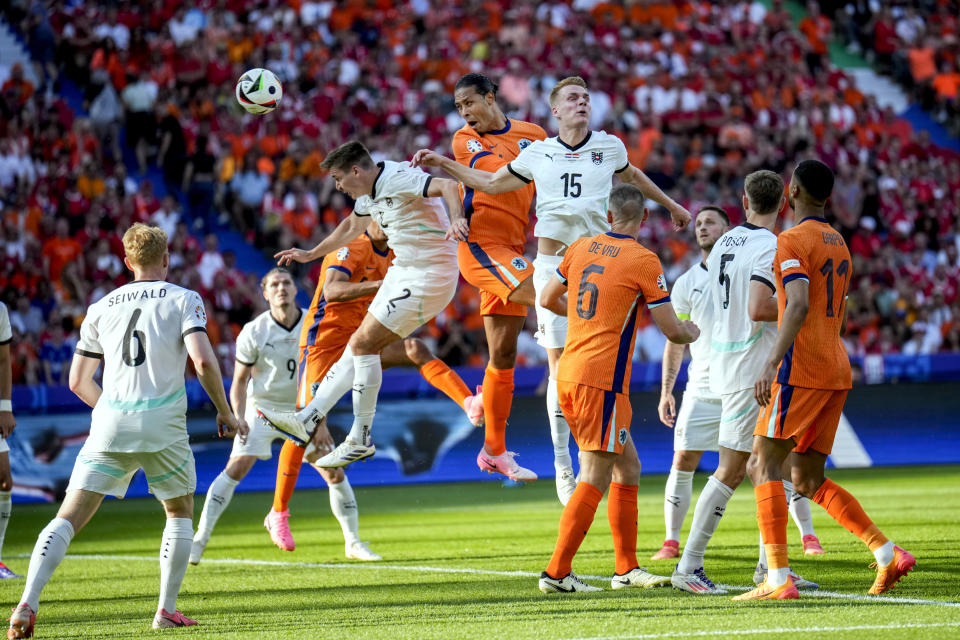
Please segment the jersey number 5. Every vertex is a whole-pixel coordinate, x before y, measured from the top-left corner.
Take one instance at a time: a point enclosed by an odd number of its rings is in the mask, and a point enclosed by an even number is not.
[[[727,309],[729,305],[730,293],[730,275],[725,273],[725,268],[728,262],[731,262],[734,258],[736,254],[722,254],[721,256],[719,282],[725,289],[724,299],[722,304],[723,309]]]
[[[580,286],[578,293],[577,304],[576,310],[579,317],[585,320],[593,318],[596,313],[599,291],[597,284],[588,281],[589,276],[594,273],[602,274],[605,268],[601,265],[591,264],[586,267],[583,271]],[[588,292],[590,294],[588,307],[584,308],[584,300]]]
[[[143,364],[146,358],[145,345],[145,336],[143,332],[136,330],[136,324],[141,314],[140,308],[134,310],[126,329],[124,336],[122,348],[122,358],[124,363],[128,366],[138,366]]]

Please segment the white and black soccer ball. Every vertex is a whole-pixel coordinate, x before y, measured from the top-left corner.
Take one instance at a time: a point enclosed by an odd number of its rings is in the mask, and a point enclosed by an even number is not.
[[[255,68],[247,71],[241,76],[236,85],[236,98],[240,105],[248,112],[254,114],[263,114],[273,111],[279,104],[283,94],[283,88],[277,76],[271,70],[260,68]]]

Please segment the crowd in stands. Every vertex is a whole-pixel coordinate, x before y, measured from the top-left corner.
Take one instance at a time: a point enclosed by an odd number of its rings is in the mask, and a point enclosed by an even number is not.
[[[256,275],[237,266],[235,255],[219,249],[216,231],[228,225],[266,253],[290,246],[312,246],[350,212],[350,202],[318,168],[324,152],[349,139],[361,139],[378,158],[403,159],[422,146],[449,151],[450,136],[463,124],[452,105],[452,86],[464,72],[482,71],[500,82],[500,100],[511,117],[537,122],[554,132],[546,96],[557,79],[577,73],[588,79],[593,107],[592,126],[621,136],[633,163],[692,211],[707,203],[722,205],[738,224],[744,175],[761,167],[788,175],[797,161],[816,156],[838,173],[830,214],[854,253],[848,345],[852,354],[960,352],[960,159],[862,92],[829,61],[827,46],[837,31],[862,39],[870,28],[855,9],[834,14],[811,3],[809,16],[796,25],[779,0],[769,8],[758,2],[665,0],[601,1],[389,0],[220,0],[33,3],[8,8],[7,18],[26,35],[39,87],[14,66],[0,88],[0,191],[5,249],[0,294],[12,312],[16,383],[63,383],[84,307],[127,279],[118,235],[133,221],[154,221],[170,235],[171,281],[201,291],[208,305],[210,334],[230,376],[233,341],[242,323],[264,308]],[[449,308],[423,331],[450,364],[485,364],[486,356],[477,293],[464,285]],[[699,259],[692,232],[674,234],[665,213],[654,211],[641,240],[660,254],[670,283]],[[234,82],[245,69],[262,66],[274,70],[285,85],[280,109],[265,118],[246,114],[234,102]],[[939,2],[925,14],[925,39],[938,27],[935,59],[947,62],[955,17]],[[638,340],[637,357],[659,360],[663,339],[647,321]],[[79,118],[61,98],[59,88],[67,79],[82,90],[88,115]],[[520,363],[542,363],[544,355],[527,332],[520,343]],[[300,286],[312,291],[319,264],[301,271]],[[121,159],[125,146],[134,160],[128,170]],[[830,18],[850,15],[858,29]],[[956,109],[956,88],[951,99],[936,108]]]

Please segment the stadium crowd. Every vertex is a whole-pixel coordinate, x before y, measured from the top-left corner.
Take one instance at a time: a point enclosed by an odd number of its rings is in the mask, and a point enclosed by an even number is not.
[[[740,223],[743,176],[765,167],[785,175],[802,159],[819,158],[838,174],[831,215],[855,254],[847,342],[851,354],[960,352],[960,159],[857,90],[849,77],[831,65],[826,50],[836,27],[813,2],[808,16],[796,26],[779,0],[769,10],[760,3],[642,0],[624,3],[591,0],[445,3],[438,0],[258,2],[243,0],[33,3],[8,7],[6,16],[26,34],[40,87],[14,66],[0,89],[0,191],[5,249],[0,294],[12,312],[15,383],[63,383],[84,307],[127,278],[118,233],[135,221],[154,221],[170,234],[171,281],[200,291],[208,304],[210,335],[230,376],[235,336],[243,322],[264,309],[256,274],[243,271],[230,251],[221,251],[215,231],[226,224],[267,253],[293,245],[312,246],[350,212],[350,203],[318,169],[325,149],[359,138],[380,158],[399,159],[423,146],[449,151],[450,137],[463,124],[453,107],[450,89],[463,72],[482,71],[500,82],[500,100],[511,117],[537,122],[553,132],[546,94],[560,77],[580,73],[590,84],[594,126],[622,137],[633,162],[692,212],[706,203],[720,204]],[[934,48],[934,74],[916,78],[913,51],[898,44],[888,59],[892,70],[908,69],[921,98],[936,111],[957,119],[956,11],[939,1],[911,41],[900,33],[916,13],[907,8],[896,22],[885,3],[856,3],[834,15],[840,34],[882,56],[881,25],[892,19],[897,39]],[[448,310],[426,329],[438,355],[451,364],[483,364],[486,359],[478,295],[463,285]],[[247,115],[234,103],[234,82],[246,68],[271,68],[285,84],[281,107],[268,118]],[[654,214],[641,239],[659,253],[671,283],[696,259],[692,233],[676,235],[663,214]],[[78,117],[57,91],[65,77],[82,89],[88,116]],[[648,322],[638,342],[638,358],[659,360],[663,344]],[[543,353],[526,333],[520,344],[521,362],[542,362]],[[319,264],[301,274],[300,286],[312,290]],[[120,144],[131,146],[137,160],[127,173]],[[884,7],[865,23],[859,4]],[[162,176],[164,197],[155,195],[151,175]]]

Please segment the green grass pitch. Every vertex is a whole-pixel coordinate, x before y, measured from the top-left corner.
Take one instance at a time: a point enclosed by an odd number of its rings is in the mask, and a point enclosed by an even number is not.
[[[798,573],[821,584],[822,594],[801,591],[801,600],[784,603],[734,603],[726,596],[694,596],[667,588],[611,591],[612,549],[604,501],[573,568],[607,591],[576,596],[543,596],[536,581],[552,550],[561,509],[550,479],[517,489],[493,483],[435,485],[357,489],[362,535],[385,559],[379,564],[345,562],[340,529],[330,513],[325,491],[302,491],[293,497],[291,525],[299,548],[291,554],[275,549],[260,522],[271,504],[268,494],[237,494],[220,521],[201,564],[188,569],[178,606],[202,626],[162,633],[185,638],[511,638],[646,638],[735,637],[868,638],[960,638],[960,489],[960,467],[915,467],[836,471],[830,476],[854,493],[886,534],[918,557],[918,567],[883,600],[864,596],[874,576],[868,550],[814,505],[814,524],[828,554],[811,560],[801,557],[798,530],[790,523],[791,554]],[[145,500],[107,501],[92,522],[74,539],[67,556],[42,596],[37,626],[37,638],[138,638],[158,635],[148,628],[156,607],[159,577],[157,557],[163,520],[159,503]],[[758,536],[751,488],[738,489],[707,552],[706,569],[717,583],[748,586],[756,560]],[[663,476],[648,476],[640,482],[638,548],[642,564],[655,573],[670,575],[674,561],[646,561],[663,539]],[[37,533],[56,512],[53,505],[16,505],[6,537],[5,560],[15,570],[24,574]],[[24,581],[0,581],[3,604],[15,605]],[[707,474],[696,475],[694,499]]]

